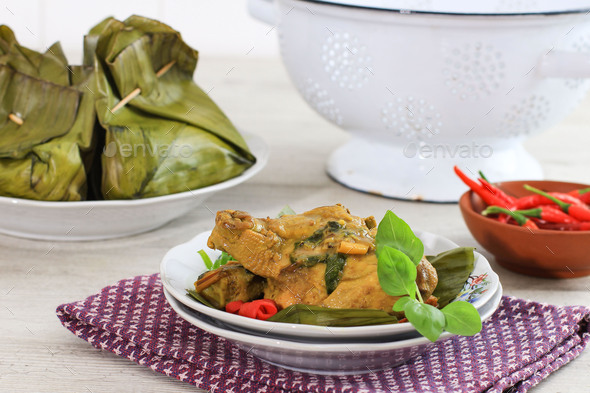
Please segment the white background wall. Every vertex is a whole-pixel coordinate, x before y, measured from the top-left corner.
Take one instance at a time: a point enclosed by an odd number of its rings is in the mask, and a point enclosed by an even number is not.
[[[23,44],[34,49],[43,50],[56,41],[60,41],[71,63],[81,62],[82,36],[93,26],[106,17],[111,16],[122,19],[134,14],[155,18],[170,25],[181,33],[184,39],[193,47],[199,51],[202,57],[244,55],[263,57],[278,56],[278,47],[276,30],[254,19],[247,13],[246,0],[53,0],[0,0],[0,24],[6,24],[15,31],[18,40]]]

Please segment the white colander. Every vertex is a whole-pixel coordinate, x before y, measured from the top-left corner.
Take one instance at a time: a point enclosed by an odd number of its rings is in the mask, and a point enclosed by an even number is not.
[[[543,177],[539,163],[524,150],[521,144],[524,139],[563,119],[584,97],[590,85],[585,78],[590,76],[590,1],[499,0],[495,1],[365,1],[361,6],[334,4],[330,1],[276,0],[250,0],[249,7],[254,16],[277,25],[283,60],[293,82],[306,101],[320,114],[352,135],[351,140],[332,154],[327,165],[328,173],[337,181],[351,188],[391,197],[446,202],[456,201],[465,188],[454,176],[452,166],[457,164],[468,171],[483,170],[492,180],[535,179]]]
[[[434,13],[479,14],[520,14],[543,13],[559,13],[575,11],[582,12],[586,12],[589,5],[588,1],[582,0],[469,0],[307,0],[311,2],[334,4],[365,8]]]

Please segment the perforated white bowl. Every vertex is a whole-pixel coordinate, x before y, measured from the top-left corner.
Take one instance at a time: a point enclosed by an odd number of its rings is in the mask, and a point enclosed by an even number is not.
[[[277,25],[283,60],[293,82],[305,100],[322,116],[352,134],[351,140],[333,153],[328,161],[327,170],[334,179],[349,187],[390,197],[446,202],[457,201],[465,186],[453,175],[452,166],[457,164],[472,171],[483,170],[490,178],[499,181],[522,178],[537,179],[542,177],[541,166],[522,147],[523,140],[558,122],[577,106],[590,86],[585,77],[590,76],[590,1],[551,2],[538,0],[509,1],[411,1],[337,1],[346,5],[323,1],[281,0],[249,0],[252,15]]]

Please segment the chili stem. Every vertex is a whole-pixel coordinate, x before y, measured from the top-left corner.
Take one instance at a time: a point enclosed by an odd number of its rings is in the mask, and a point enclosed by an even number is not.
[[[480,170],[479,169],[478,173],[480,177],[484,180],[489,183],[489,181],[482,171]]]

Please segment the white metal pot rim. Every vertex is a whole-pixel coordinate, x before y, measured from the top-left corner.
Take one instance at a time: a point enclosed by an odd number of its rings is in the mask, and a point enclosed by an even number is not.
[[[387,8],[382,6],[367,4],[360,4],[355,1],[347,1],[343,2],[334,0],[292,0],[301,3],[312,3],[329,7],[342,7],[351,9],[368,10],[396,13],[407,15],[407,14],[428,15],[454,16],[463,17],[475,16],[482,17],[498,17],[547,16],[551,16],[569,14],[585,14],[590,12],[590,7],[579,8],[560,10],[525,12],[496,12],[498,13],[468,11],[464,12],[428,10],[421,10],[405,8]]]

